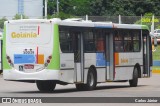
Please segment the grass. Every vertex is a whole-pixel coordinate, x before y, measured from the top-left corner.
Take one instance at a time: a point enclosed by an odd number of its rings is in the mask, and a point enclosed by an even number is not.
[[[152,53],[153,57],[153,61],[158,60],[160,61],[160,45],[154,47],[155,51],[153,52]],[[154,66],[153,65],[152,70],[160,70],[160,66]]]
[[[160,66],[154,66],[153,65],[152,70],[160,70]]]
[[[153,57],[153,62],[155,60],[159,60],[160,62],[160,45],[156,46],[153,48],[156,49],[153,53],[152,51],[153,55],[152,53]]]

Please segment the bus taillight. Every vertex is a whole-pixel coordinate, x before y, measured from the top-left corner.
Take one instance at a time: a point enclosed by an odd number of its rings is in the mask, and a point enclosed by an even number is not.
[[[7,58],[8,62],[10,65],[11,66],[13,67],[13,64],[9,56],[5,57]]]
[[[11,63],[11,60],[8,60],[8,63]]]
[[[7,57],[8,61],[10,58],[8,55]]]
[[[50,62],[52,58],[52,56],[49,56],[45,64],[46,68]]]
[[[52,56],[49,56],[48,59],[52,59]]]
[[[49,56],[47,60],[48,65],[49,64],[51,59],[52,59],[52,56]]]
[[[50,60],[47,60],[47,63],[50,63]]]
[[[7,56],[8,63],[11,63],[12,62],[9,56]]]

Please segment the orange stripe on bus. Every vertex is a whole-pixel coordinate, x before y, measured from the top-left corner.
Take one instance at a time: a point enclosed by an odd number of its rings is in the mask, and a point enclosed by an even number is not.
[[[115,65],[119,65],[119,53],[115,53],[114,55],[115,59],[114,62],[115,60]]]
[[[44,64],[44,54],[38,54],[38,61],[37,59],[38,64]]]

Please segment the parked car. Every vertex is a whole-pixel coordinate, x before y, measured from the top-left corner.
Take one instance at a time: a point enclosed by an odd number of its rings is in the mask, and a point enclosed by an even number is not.
[[[155,31],[154,29],[154,37],[159,38],[160,38],[160,29],[156,29]]]

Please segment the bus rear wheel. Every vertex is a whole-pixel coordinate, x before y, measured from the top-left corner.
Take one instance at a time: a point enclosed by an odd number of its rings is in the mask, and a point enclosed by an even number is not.
[[[0,74],[4,71],[0,70]]]
[[[36,81],[37,89],[38,87],[39,91],[46,92],[50,92],[54,91],[54,90],[56,86],[56,85],[55,81],[45,80],[47,81]]]
[[[132,80],[129,80],[130,86],[131,87],[136,87],[138,83],[138,70],[135,66],[133,73],[133,75]]]
[[[76,86],[77,90],[81,90],[80,91],[84,90],[89,91],[90,90],[94,90],[96,88],[97,82],[97,78],[96,71],[92,68],[90,68],[88,72],[87,79],[87,83],[85,84],[76,84]]]

